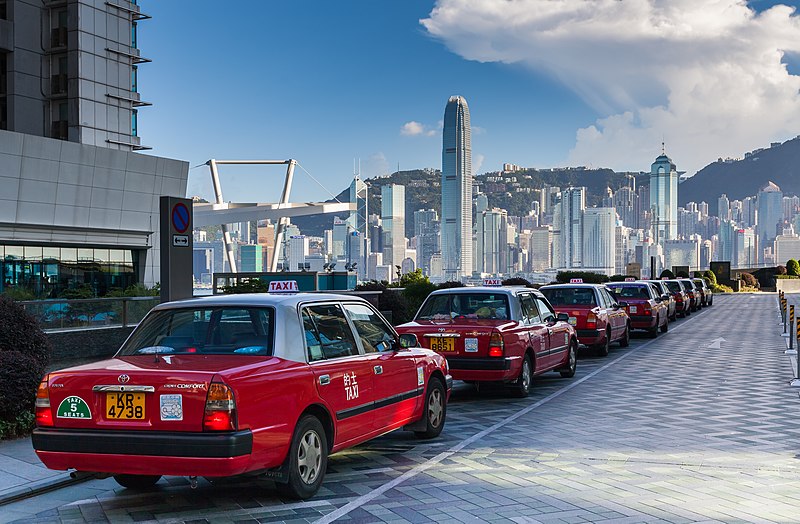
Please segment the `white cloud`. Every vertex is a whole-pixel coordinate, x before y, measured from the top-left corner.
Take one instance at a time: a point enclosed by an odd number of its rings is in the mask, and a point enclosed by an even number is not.
[[[481,169],[485,159],[484,155],[476,153],[472,156],[472,160],[473,174],[478,175],[476,174],[481,174]]]
[[[384,176],[389,174],[389,163],[383,152],[377,152],[368,157],[361,165],[361,170],[362,178],[372,178],[378,176]]]
[[[406,136],[415,136],[419,135],[430,136],[436,136],[436,130],[428,127],[421,123],[414,121],[407,122],[401,127],[400,134]]]
[[[439,0],[428,18],[420,21],[430,34],[440,39],[454,52],[469,60],[519,64],[547,74],[570,88],[602,115],[595,123],[577,131],[575,147],[569,152],[569,163],[638,170],[647,168],[659,151],[662,138],[667,142],[667,150],[680,169],[693,172],[721,156],[740,156],[747,150],[796,135],[800,114],[800,77],[790,74],[782,62],[784,53],[800,53],[800,19],[790,7],[779,5],[757,14],[744,0],[559,0],[517,0],[513,2],[488,0]]]

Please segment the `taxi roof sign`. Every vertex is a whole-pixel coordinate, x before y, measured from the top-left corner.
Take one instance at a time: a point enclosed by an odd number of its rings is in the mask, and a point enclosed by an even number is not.
[[[269,282],[269,293],[295,293],[299,292],[299,287],[297,281],[292,280],[290,281],[273,281]]]
[[[569,280],[571,284],[579,284],[584,282],[582,278],[573,278]]]
[[[501,279],[497,279],[485,278],[487,279],[483,279],[483,285],[485,286],[494,287],[498,287],[502,286],[502,282]]]
[[[625,280],[625,282],[634,282],[636,279],[633,277],[626,277]]]

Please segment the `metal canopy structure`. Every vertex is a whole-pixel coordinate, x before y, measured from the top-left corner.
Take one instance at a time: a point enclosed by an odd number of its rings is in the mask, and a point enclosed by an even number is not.
[[[289,197],[293,180],[294,171],[297,161],[293,159],[283,160],[220,160],[210,159],[206,163],[210,168],[216,203],[193,203],[194,227],[213,225],[221,225],[226,255],[232,273],[237,272],[233,246],[227,224],[254,221],[265,219],[277,219],[275,247],[269,270],[274,273],[277,269],[277,249],[282,244],[288,219],[292,217],[351,211],[356,209],[356,203],[289,203]],[[287,165],[287,169],[280,203],[226,203],[223,199],[218,169],[218,165]]]

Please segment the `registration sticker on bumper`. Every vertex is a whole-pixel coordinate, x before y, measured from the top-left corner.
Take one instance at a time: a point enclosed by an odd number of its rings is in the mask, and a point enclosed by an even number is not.
[[[183,421],[182,398],[182,394],[167,394],[165,395],[160,395],[160,419],[163,421]]]
[[[465,338],[464,343],[464,348],[465,352],[478,352],[478,338]]]
[[[630,306],[629,308],[629,312],[632,313],[637,313],[637,307],[635,306]]]

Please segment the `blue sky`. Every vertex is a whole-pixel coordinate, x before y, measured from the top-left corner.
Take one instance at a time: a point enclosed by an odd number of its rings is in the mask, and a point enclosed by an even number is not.
[[[792,61],[798,50],[792,43],[798,26],[796,16],[783,12],[768,20],[750,20],[740,12],[731,16],[730,27],[719,29],[719,42],[726,42],[732,32],[744,35],[742,49],[730,53],[721,46],[708,46],[709,62],[701,63],[680,48],[685,44],[665,35],[652,49],[630,37],[625,43],[608,36],[608,20],[621,18],[613,13],[585,14],[580,3],[555,15],[529,16],[546,3],[529,0],[515,4],[525,17],[506,8],[506,2],[464,0],[243,1],[227,4],[202,0],[191,2],[140,0],[141,9],[154,18],[139,23],[139,44],[143,55],[154,60],[139,67],[139,87],[142,97],[155,105],[139,110],[139,133],[143,143],[154,147],[152,154],[188,160],[193,168],[211,158],[294,158],[333,194],[350,184],[354,159],[360,158],[364,177],[405,169],[441,166],[441,139],[439,128],[447,98],[456,93],[468,98],[473,124],[473,164],[479,173],[499,169],[504,161],[532,167],[575,165],[645,170],[660,151],[660,136],[680,169],[698,168],[719,156],[740,155],[768,140],[792,138],[797,133],[788,122],[798,107],[789,94],[777,108],[786,118],[772,119],[753,131],[745,119],[725,120],[739,108],[716,108],[694,132],[699,136],[727,134],[701,144],[682,122],[708,102],[688,95],[683,104],[679,94],[699,91],[648,71],[655,57],[666,62],[660,67],[687,71],[724,70],[727,62],[748,62],[746,48],[769,50],[776,46],[788,51],[789,72],[780,78],[790,92],[795,86]],[[237,201],[276,201],[280,190],[281,168],[225,168],[223,171],[225,198]],[[324,200],[330,196],[301,169],[296,174],[294,201]],[[208,169],[204,166],[190,170],[189,194],[211,195]],[[743,74],[758,78],[767,76],[757,58]],[[656,5],[644,15],[656,20],[669,8]],[[698,86],[725,84],[721,72]],[[751,8],[760,11],[780,2],[751,2]],[[700,22],[695,29],[707,42],[710,30]],[[403,126],[413,121],[417,135],[402,134]],[[776,99],[774,93],[766,92],[754,106]],[[725,99],[717,92],[710,92],[711,100]],[[763,34],[783,34],[778,41]],[[686,8],[686,17],[701,18]],[[655,79],[638,84],[648,74]]]

